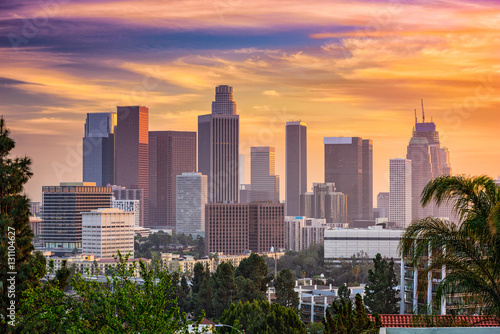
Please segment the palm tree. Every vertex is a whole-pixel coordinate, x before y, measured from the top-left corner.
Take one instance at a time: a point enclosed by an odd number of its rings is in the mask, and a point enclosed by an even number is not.
[[[447,271],[446,276],[439,285],[436,296],[436,301],[448,294],[467,298],[468,306],[476,306],[481,313],[495,315],[500,318],[500,233],[500,190],[491,178],[484,176],[477,177],[457,176],[441,176],[429,182],[423,191],[421,201],[424,206],[434,201],[438,204],[451,204],[460,217],[461,224],[430,217],[413,222],[407,229],[403,235],[399,247],[403,257],[408,259],[415,268],[423,267],[422,277],[426,277],[429,272],[440,270],[444,267]],[[427,262],[427,255],[431,252],[431,261]]]

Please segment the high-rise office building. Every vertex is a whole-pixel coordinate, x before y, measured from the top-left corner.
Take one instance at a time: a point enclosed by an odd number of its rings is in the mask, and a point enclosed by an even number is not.
[[[216,252],[227,254],[242,254],[249,251],[258,252],[268,252],[272,246],[276,249],[280,249],[284,248],[284,205],[280,203],[252,203],[248,204],[234,203],[213,203],[206,205],[206,213],[205,240],[207,253]]]
[[[372,141],[368,139],[364,139],[357,137],[324,137],[325,155],[325,183],[334,183],[337,191],[344,193],[347,197],[347,218],[349,223],[359,220],[371,220],[373,217],[373,174],[372,167],[373,156]]]
[[[117,107],[117,123],[115,135],[115,183],[120,186],[130,189],[144,189],[144,195],[143,209],[144,216],[144,227],[148,227],[149,212],[148,208],[149,204],[149,121],[149,112],[147,107],[139,106],[126,106],[124,107]]]
[[[144,227],[144,189],[128,189],[124,187],[114,185],[112,188],[114,198],[117,203],[114,207],[119,208],[125,211],[129,211],[130,210],[125,210],[123,206],[120,206],[120,201],[134,201],[139,201],[139,211],[134,210],[137,216],[138,214],[139,223],[138,227]],[[127,205],[126,202],[122,205]]]
[[[377,196],[377,208],[379,212],[379,217],[376,218],[387,218],[389,217],[390,207],[390,193],[388,192],[379,192]]]
[[[239,180],[240,186],[244,184],[245,184],[245,155],[241,154],[239,156]]]
[[[183,173],[177,176],[176,189],[176,194],[177,198],[176,205],[176,233],[181,234],[179,233],[187,234],[205,236],[205,206],[207,202],[207,176],[200,173]]]
[[[110,259],[117,255],[118,250],[124,256],[130,253],[133,258],[134,252],[134,218],[132,212],[125,212],[119,209],[113,208],[104,208],[82,213],[82,253],[93,254],[99,258]]]
[[[85,124],[83,142],[83,182],[96,182],[96,186],[105,186],[115,183],[115,128],[117,124],[117,117],[116,113],[88,113]]]
[[[129,212],[133,213],[134,228],[135,227],[141,227],[141,202],[140,200],[126,199],[113,199],[112,204],[112,208],[120,209],[121,210],[125,212]]]
[[[249,204],[229,203],[208,203],[205,208],[205,244],[207,253],[215,252],[233,255],[238,254],[242,254],[249,250]]]
[[[409,226],[412,220],[412,166],[412,161],[408,159],[390,159],[390,205],[389,222],[392,223],[401,228],[405,228]]]
[[[30,210],[31,216],[40,216],[41,210],[41,202],[30,202]]]
[[[240,195],[239,203],[243,203],[243,204],[252,202],[251,201],[251,185],[249,184],[240,184],[239,197]]]
[[[299,122],[286,122],[286,182],[285,186],[286,190],[285,201],[286,199],[286,216],[298,216],[300,213],[300,194],[307,192],[307,130],[306,123],[298,121]]]
[[[149,134],[149,226],[154,227],[166,227],[175,228],[176,224],[176,177],[186,172],[196,172],[196,132],[166,131],[151,131]]]
[[[299,251],[307,249],[313,245],[323,242],[324,238],[324,231],[329,228],[325,219],[320,219],[303,217],[287,216],[285,219],[285,249],[299,252]]]
[[[433,215],[433,210],[431,205],[424,208],[421,203],[421,193],[427,183],[433,178],[432,169],[430,150],[427,139],[424,137],[412,137],[407,148],[407,153],[406,158],[412,161],[412,219],[418,219]]]
[[[269,202],[279,203],[279,176],[275,175],[275,148],[266,146],[264,147],[251,147],[251,201]]]
[[[111,208],[112,192],[111,187],[98,187],[95,183],[73,182],[63,182],[58,186],[42,186],[42,213],[41,236],[43,246],[47,249],[59,253],[71,252],[75,249],[82,249],[82,212],[86,212],[100,208]]]
[[[284,204],[280,203],[250,203],[249,205],[249,249],[253,252],[260,253],[269,252],[272,247],[277,250],[284,249]]]
[[[216,86],[216,95],[215,100],[212,104],[212,113],[207,115],[202,115],[198,117],[198,171],[207,176],[208,186],[208,201],[211,203],[224,202],[230,202],[237,203],[239,199],[239,117],[236,113],[236,104],[233,100],[232,87],[226,85]]]
[[[312,192],[308,192],[301,195],[301,208],[300,212],[302,217],[324,219],[329,226],[341,227],[345,227],[347,219],[347,200],[344,194],[336,191],[335,184],[331,183],[314,183],[313,185]]]
[[[424,188],[432,179],[444,175],[451,175],[452,170],[449,158],[449,152],[447,148],[440,146],[439,133],[434,122],[426,122],[424,113],[422,109],[422,122],[419,122],[415,113],[415,125],[413,129],[413,135],[407,148],[407,158],[412,161],[412,219],[421,219],[430,216],[445,218],[449,218],[458,222],[458,218],[454,213],[450,204],[444,203],[438,206],[434,201],[423,207],[421,203],[421,195]]]

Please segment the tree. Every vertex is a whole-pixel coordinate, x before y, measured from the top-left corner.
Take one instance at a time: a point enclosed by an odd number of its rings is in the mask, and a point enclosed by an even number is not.
[[[215,313],[215,317],[219,317],[232,303],[236,299],[237,293],[238,293],[234,275],[234,269],[231,263],[227,262],[222,262],[217,268],[212,280],[213,284],[213,290],[214,296],[213,301],[213,305]]]
[[[107,283],[103,284],[91,279],[86,279],[80,274],[76,274],[72,282],[73,289],[77,292],[75,296],[67,295],[55,284],[48,283],[45,287],[41,286],[31,286],[27,291],[20,310],[21,317],[17,325],[17,332],[24,333],[129,333],[177,333],[187,330],[187,324],[174,300],[169,298],[176,288],[172,284],[172,276],[164,269],[148,269],[141,260],[138,267],[136,262],[129,271],[126,257],[119,255],[116,274],[107,279]],[[143,284],[139,285],[129,273],[139,271]]]
[[[399,313],[399,301],[401,300],[398,296],[399,292],[396,288],[398,283],[394,269],[394,262],[392,258],[389,263],[384,259],[383,260],[379,252],[373,260],[374,264],[374,270],[369,269],[369,284],[365,286],[365,294],[364,303],[372,313],[387,314],[395,314]]]
[[[264,258],[253,252],[248,258],[242,260],[236,270],[236,280],[238,287],[238,299],[243,302],[249,301],[251,302],[255,299],[264,299],[267,288],[272,278],[268,273],[268,268]]]
[[[376,321],[372,322],[367,315],[360,295],[356,293],[355,302],[355,306],[353,309],[352,301],[341,298],[336,301],[332,304],[331,308],[326,310],[326,316],[322,321],[325,328],[324,333],[327,334],[341,334],[378,333],[381,326],[380,318],[378,314],[374,314]]]
[[[340,298],[346,301],[350,300],[351,291],[347,286],[345,283],[338,288],[338,294],[339,298]]]
[[[30,212],[29,199],[23,194],[24,186],[33,175],[30,167],[31,161],[28,157],[18,158],[13,158],[9,156],[15,146],[15,142],[10,136],[10,131],[6,128],[5,121],[1,116],[0,121],[0,249],[0,265],[2,293],[0,299],[0,314],[5,315],[9,314],[6,309],[11,306],[11,301],[15,302],[15,308],[19,310],[19,301],[23,292],[30,284],[34,284],[45,275],[45,258],[40,254],[32,254],[34,248],[32,243],[33,235],[30,225],[29,218]],[[8,286],[15,286],[15,294],[9,293]],[[7,316],[7,321],[13,320]],[[2,320],[2,327],[6,325]]]
[[[212,303],[214,295],[213,296],[212,279],[210,273],[209,267],[207,265],[202,275],[200,284],[197,292],[195,292],[195,286],[193,286],[193,291],[192,308],[196,316],[200,316],[204,313],[207,317],[207,318],[211,318],[215,317],[215,311]],[[196,274],[196,267],[195,272]]]
[[[468,306],[476,306],[478,312],[500,316],[500,233],[500,188],[496,186],[493,180],[486,176],[475,177],[459,176],[441,176],[428,183],[423,191],[421,201],[424,206],[434,201],[438,204],[451,204],[460,217],[462,224],[430,217],[417,221],[408,227],[403,235],[399,245],[403,255],[415,268],[421,268],[421,277],[427,277],[428,273],[446,267],[447,275],[439,284],[435,300],[439,301],[443,296],[450,294],[458,298],[467,298],[466,302]],[[431,257],[431,261],[426,260],[429,253]]]
[[[251,302],[233,304],[224,312],[220,319],[220,323],[232,326],[236,323],[244,330],[246,334],[259,334],[263,333],[272,334],[307,334],[304,324],[293,309],[277,304],[271,304],[266,301],[257,301]],[[229,333],[230,329],[223,328],[219,330],[222,333]]]
[[[294,291],[295,285],[295,281],[294,276],[292,271],[288,269],[282,269],[278,274],[275,282],[276,294],[276,298],[275,302],[283,306],[288,307],[298,312],[298,306],[300,301],[297,292]]]
[[[71,275],[71,270],[67,266],[67,260],[62,260],[60,269],[56,271],[54,282],[58,286],[60,290],[64,291],[69,284],[69,280]]]

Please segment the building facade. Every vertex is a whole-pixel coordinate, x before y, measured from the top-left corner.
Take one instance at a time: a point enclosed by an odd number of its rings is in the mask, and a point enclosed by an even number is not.
[[[149,111],[147,107],[139,106],[128,106],[124,107],[117,107],[117,122],[115,138],[115,180],[117,185],[130,189],[143,189],[144,202],[143,203],[143,218],[144,226],[148,227],[149,212],[148,208],[149,202],[149,121]]]
[[[303,217],[287,216],[285,219],[285,249],[299,252],[312,246],[312,245],[321,243],[324,239],[324,231],[330,227],[326,223],[326,219],[319,219]]]
[[[73,182],[63,182],[58,186],[42,186],[42,204],[43,208],[42,213],[41,234],[42,244],[45,249],[60,253],[71,252],[76,248],[81,250],[82,246],[82,212],[86,212],[100,208],[111,208],[112,194],[111,187],[97,187],[95,183]]]
[[[85,124],[83,142],[83,182],[95,182],[97,186],[103,186],[115,184],[115,128],[117,124],[117,113],[88,113]]]
[[[336,191],[335,184],[331,183],[314,183],[313,185],[312,192],[308,192],[301,195],[301,202],[300,211],[301,215],[310,218],[318,218],[325,219],[327,224],[333,227],[335,226],[342,227],[347,223],[347,200],[344,194]]]
[[[408,159],[390,159],[390,205],[389,222],[392,223],[401,228],[406,228],[411,224],[412,218],[412,161]]]
[[[176,189],[177,202],[176,203],[176,233],[190,234],[195,236],[198,235],[205,236],[205,206],[207,202],[207,176],[200,173],[185,173],[177,176]]]
[[[249,205],[249,248],[252,252],[259,253],[269,252],[271,248],[279,250],[284,248],[284,204],[278,203],[250,203]]]
[[[139,226],[144,228],[144,189],[128,189],[124,187],[114,185],[112,186],[113,196],[116,201],[139,201],[139,210],[134,212],[139,215]],[[117,207],[125,211],[130,211],[119,207]]]
[[[82,213],[82,253],[93,254],[98,258],[107,259],[111,259],[116,256],[118,250],[124,256],[130,253],[133,258],[134,252],[134,217],[132,212],[125,212],[122,210],[114,208],[92,210]]]
[[[140,200],[129,200],[125,199],[123,200],[119,200],[113,199],[112,202],[112,208],[120,209],[121,210],[125,212],[129,212],[133,213],[134,217],[134,227],[138,228],[141,227],[141,207]]]
[[[166,131],[151,131],[149,134],[149,211],[150,215],[149,224],[150,227],[164,227],[175,228],[176,224],[176,180],[177,176],[185,172],[196,172],[196,132]]]
[[[393,230],[385,229],[378,227],[363,229],[330,229],[325,231],[324,238],[324,259],[331,259],[351,258],[353,255],[358,258],[358,254],[364,254],[369,258],[374,258],[378,252],[384,257],[397,259],[401,259],[397,249],[403,230]]]
[[[248,204],[226,203],[213,203],[206,205],[206,212],[205,241],[207,253],[221,253],[234,255],[249,252],[267,252],[273,247],[281,250],[284,246],[284,205],[280,203],[252,203]]]
[[[390,207],[390,193],[388,192],[379,192],[377,196],[377,208],[379,211],[379,217],[376,218],[387,218],[389,217]]]
[[[305,192],[307,192],[307,128],[306,123],[300,121],[298,122],[286,122],[286,185],[285,183],[286,192],[285,198],[286,202],[286,216],[300,216],[300,195]]]
[[[357,137],[324,137],[325,155],[325,182],[335,184],[337,191],[344,193],[347,197],[347,218],[349,223],[359,220],[372,220],[373,216],[373,145],[371,140]]]
[[[198,117],[198,171],[207,176],[208,186],[208,202],[213,203],[228,202],[238,203],[239,199],[239,117],[236,113],[236,105],[233,100],[232,87],[226,85],[216,86],[216,99],[212,104],[212,113],[207,115],[202,115]]]
[[[275,148],[266,146],[264,147],[251,147],[251,185],[252,189],[251,196],[251,202],[266,202],[279,203],[279,176],[275,175]]]

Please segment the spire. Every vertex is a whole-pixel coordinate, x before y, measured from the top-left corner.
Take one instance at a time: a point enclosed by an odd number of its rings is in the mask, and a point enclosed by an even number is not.
[[[425,116],[423,104],[423,99],[421,99],[422,113],[423,119],[423,123],[425,123]]]
[[[417,122],[417,118],[416,109],[414,109],[415,117],[415,125],[416,125],[418,121]]]

